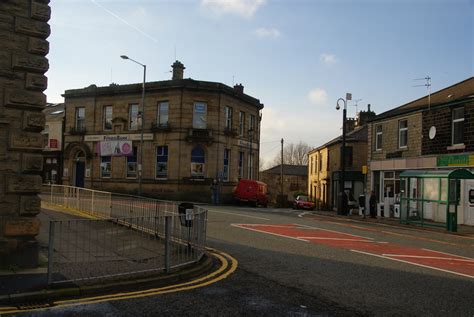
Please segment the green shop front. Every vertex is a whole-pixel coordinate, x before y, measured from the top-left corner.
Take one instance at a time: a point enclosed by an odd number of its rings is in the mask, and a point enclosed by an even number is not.
[[[418,225],[423,226],[438,226],[445,227],[447,231],[457,232],[457,224],[463,224],[474,225],[474,175],[467,169],[442,169],[438,170],[409,170],[403,171],[400,175],[400,179],[402,191],[400,197],[400,219],[401,223]]]

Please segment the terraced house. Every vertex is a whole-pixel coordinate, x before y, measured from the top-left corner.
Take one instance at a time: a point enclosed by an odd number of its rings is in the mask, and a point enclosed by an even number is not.
[[[177,60],[173,65],[172,80],[145,83],[145,107],[142,115],[140,105],[142,84],[119,85],[115,84],[105,87],[90,86],[86,88],[67,90],[65,94],[65,144],[63,182],[70,185],[123,192],[135,192],[138,187],[138,168],[142,120],[144,120],[142,182],[143,194],[157,197],[201,201],[210,201],[209,184],[215,179],[219,179],[222,199],[230,198],[232,190],[239,178],[257,179],[259,150],[261,111],[263,107],[259,100],[244,93],[244,87],[240,84],[230,87],[221,83],[184,79],[184,65]]]
[[[474,184],[472,172],[474,168],[474,78],[472,77],[461,82],[376,116],[369,124],[369,173],[368,189],[375,191],[378,202],[378,212],[387,216],[404,217],[408,220],[429,224],[437,222],[447,226],[450,230],[455,228],[457,224],[467,224],[474,225]]]

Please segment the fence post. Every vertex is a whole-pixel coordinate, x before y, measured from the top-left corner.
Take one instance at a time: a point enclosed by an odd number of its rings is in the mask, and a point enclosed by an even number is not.
[[[170,270],[170,262],[171,234],[171,223],[172,217],[170,216],[165,216],[165,271],[167,274]]]
[[[54,243],[55,221],[50,221],[49,233],[48,254],[48,259],[47,280],[47,284],[50,285],[52,284],[53,264],[54,244]]]

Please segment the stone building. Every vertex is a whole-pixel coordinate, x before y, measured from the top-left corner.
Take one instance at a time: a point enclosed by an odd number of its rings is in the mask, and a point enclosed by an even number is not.
[[[340,136],[312,150],[308,154],[308,178],[307,189],[309,197],[317,203],[317,208],[324,209],[333,209],[337,208],[337,200],[340,186],[341,168],[341,158],[342,136]],[[344,188],[349,191],[355,199],[360,195],[364,193],[365,183],[365,176],[362,171],[362,167],[367,165],[367,121],[376,115],[370,108],[370,104],[367,111],[360,111],[356,119],[348,119],[346,129],[346,149],[345,172],[345,183]]]
[[[141,120],[144,120],[143,145],[142,190],[144,195],[167,199],[210,201],[210,184],[213,179],[219,179],[221,195],[224,201],[231,198],[232,190],[239,178],[256,179],[258,166],[261,112],[263,105],[260,101],[244,93],[244,88],[240,83],[232,88],[221,83],[183,79],[184,65],[177,61],[173,64],[172,80],[145,83],[145,109],[142,117],[140,104],[142,84],[117,85],[113,84],[107,87],[90,86],[82,89],[67,90],[64,95],[66,107],[63,182],[70,185],[119,192],[137,192],[139,174],[141,127]]]
[[[306,165],[293,165],[283,164],[283,196],[287,197],[287,201],[291,201],[295,199],[295,194],[306,194],[307,190],[306,186],[308,177],[308,169]],[[270,201],[271,204],[278,204],[277,198],[281,192],[281,164],[261,172],[260,173],[260,181],[266,183]]]
[[[407,184],[402,183],[400,175],[405,171],[442,171],[463,168],[474,171],[474,78],[472,77],[463,81],[378,115],[369,124],[369,160],[368,189],[375,191],[377,197],[379,210],[383,208],[385,216],[393,215],[395,206],[398,202],[402,191],[406,192]],[[470,188],[474,188],[473,180],[462,180],[460,190],[460,211],[457,218],[458,223],[474,224],[474,209],[470,205],[468,196]],[[440,208],[438,216],[433,204],[424,206],[426,212],[441,221],[446,221],[446,213]],[[422,188],[413,178],[409,195],[417,195],[426,191],[428,187]],[[442,196],[447,189],[435,187],[431,188],[431,193],[424,194],[431,195],[435,192]]]
[[[47,22],[50,18],[51,10],[48,4],[50,0],[24,0],[22,1],[0,1],[0,199],[0,266],[35,267],[38,263],[38,243],[35,238],[40,228],[40,222],[35,216],[40,212],[41,202],[37,194],[41,191],[43,162],[42,154],[43,140],[41,133],[44,127],[44,117],[41,111],[46,103],[46,97],[43,92],[47,87],[47,79],[44,75],[49,67],[47,56],[49,49],[48,37],[50,33],[50,27]]]
[[[43,111],[45,118],[45,129],[41,132],[44,136],[45,140],[44,139],[45,144],[43,152],[43,183],[48,183],[57,184],[62,182],[62,163],[64,124],[64,103],[48,103]]]

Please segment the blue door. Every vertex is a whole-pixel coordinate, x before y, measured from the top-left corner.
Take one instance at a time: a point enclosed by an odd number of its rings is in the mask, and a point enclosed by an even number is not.
[[[77,163],[76,161],[75,172],[75,186],[78,187],[84,187],[85,168],[85,162],[78,161]]]

